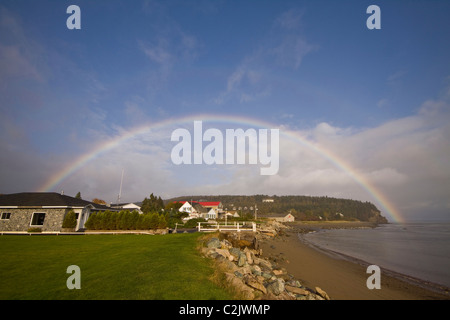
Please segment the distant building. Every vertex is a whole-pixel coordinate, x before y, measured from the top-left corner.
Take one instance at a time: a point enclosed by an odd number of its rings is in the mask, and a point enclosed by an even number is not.
[[[280,215],[281,216],[273,216],[267,218],[272,219],[281,222],[293,222],[295,221],[295,217],[290,213],[284,216]]]
[[[179,209],[180,212],[188,213],[188,217],[183,220],[187,220],[197,218],[203,218],[207,220],[210,219],[216,219],[220,216],[218,215],[223,212],[223,204],[219,201],[215,202],[201,201],[177,201],[175,202],[182,203],[182,205]]]
[[[127,203],[111,204],[110,207],[112,208],[125,210],[132,211],[136,211],[141,214],[143,213],[141,210],[142,202],[136,202],[132,203]]]
[[[209,220],[211,219],[214,220],[218,218],[218,214],[215,209],[211,208],[207,213],[206,215],[206,219]]]
[[[274,199],[268,199],[270,198],[266,199],[263,199],[262,202],[265,203],[263,202],[272,203],[274,202]]]

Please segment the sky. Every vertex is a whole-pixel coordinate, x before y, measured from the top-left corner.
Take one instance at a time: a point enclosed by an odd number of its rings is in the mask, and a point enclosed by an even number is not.
[[[121,202],[141,201],[151,193],[167,198],[186,195],[252,194],[329,196],[373,202],[390,221],[450,219],[450,36],[450,1],[363,1],[298,1],[206,1],[136,1],[110,0],[86,1],[0,0],[0,193],[51,191],[74,195],[79,191],[84,199],[100,198],[108,202],[116,202],[122,181]],[[170,137],[175,129],[184,128],[193,133],[194,120],[203,121],[204,129],[213,128],[225,133],[227,129],[279,129],[279,169],[276,175],[260,175],[261,164],[173,164],[170,153],[176,144]],[[372,3],[380,8],[380,29],[369,29],[366,24],[372,13],[365,12]],[[80,8],[80,29],[69,29],[66,22],[73,14],[65,12],[73,3]]]

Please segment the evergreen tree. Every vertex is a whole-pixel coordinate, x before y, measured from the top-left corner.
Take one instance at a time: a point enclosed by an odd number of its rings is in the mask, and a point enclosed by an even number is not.
[[[144,213],[158,212],[159,213],[164,209],[164,205],[163,201],[160,197],[156,197],[153,193],[151,194],[150,194],[149,198],[146,197],[143,201],[141,208],[141,211]]]
[[[97,213],[95,212],[93,213],[91,213],[88,219],[85,224],[85,227],[90,230],[95,230],[97,215]]]
[[[70,210],[66,215],[63,222],[62,227],[65,228],[75,228],[77,223],[76,214],[74,211],[75,210]]]

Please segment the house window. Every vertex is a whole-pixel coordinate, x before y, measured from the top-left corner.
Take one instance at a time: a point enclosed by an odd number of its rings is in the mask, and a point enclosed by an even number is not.
[[[31,225],[33,225],[40,226],[44,224],[45,214],[46,213],[33,213]]]
[[[8,213],[5,212],[1,214],[1,220],[9,220],[11,215],[12,214],[8,212]]]

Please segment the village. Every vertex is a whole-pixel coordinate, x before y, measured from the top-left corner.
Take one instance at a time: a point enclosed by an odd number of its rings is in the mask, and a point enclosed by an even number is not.
[[[89,201],[59,193],[49,192],[26,192],[20,193],[0,195],[0,233],[40,233],[83,232],[89,229],[88,221],[90,217],[102,214],[112,215],[121,213],[123,217],[137,221],[149,216],[143,212],[143,202],[138,202],[102,204],[97,201]],[[234,224],[238,230],[245,220],[257,221],[258,217],[258,209],[257,204],[241,207],[236,207],[231,203],[224,206],[222,201],[190,200],[173,201],[164,208],[158,208],[149,219],[167,220],[162,223],[149,224],[142,224],[144,229],[159,228],[171,232],[186,226],[195,227],[199,231],[211,231],[211,225],[215,225],[217,229],[221,225],[233,225],[232,221],[240,220],[241,224]],[[295,220],[294,216],[289,213],[281,215],[267,216],[265,217],[284,222],[290,222]],[[127,227],[120,228],[134,230],[143,228],[136,227],[129,223]],[[67,225],[68,216],[73,216],[71,226]],[[262,202],[273,202],[273,199],[263,199]],[[118,228],[113,223],[109,230]],[[255,231],[253,226],[250,230]]]

